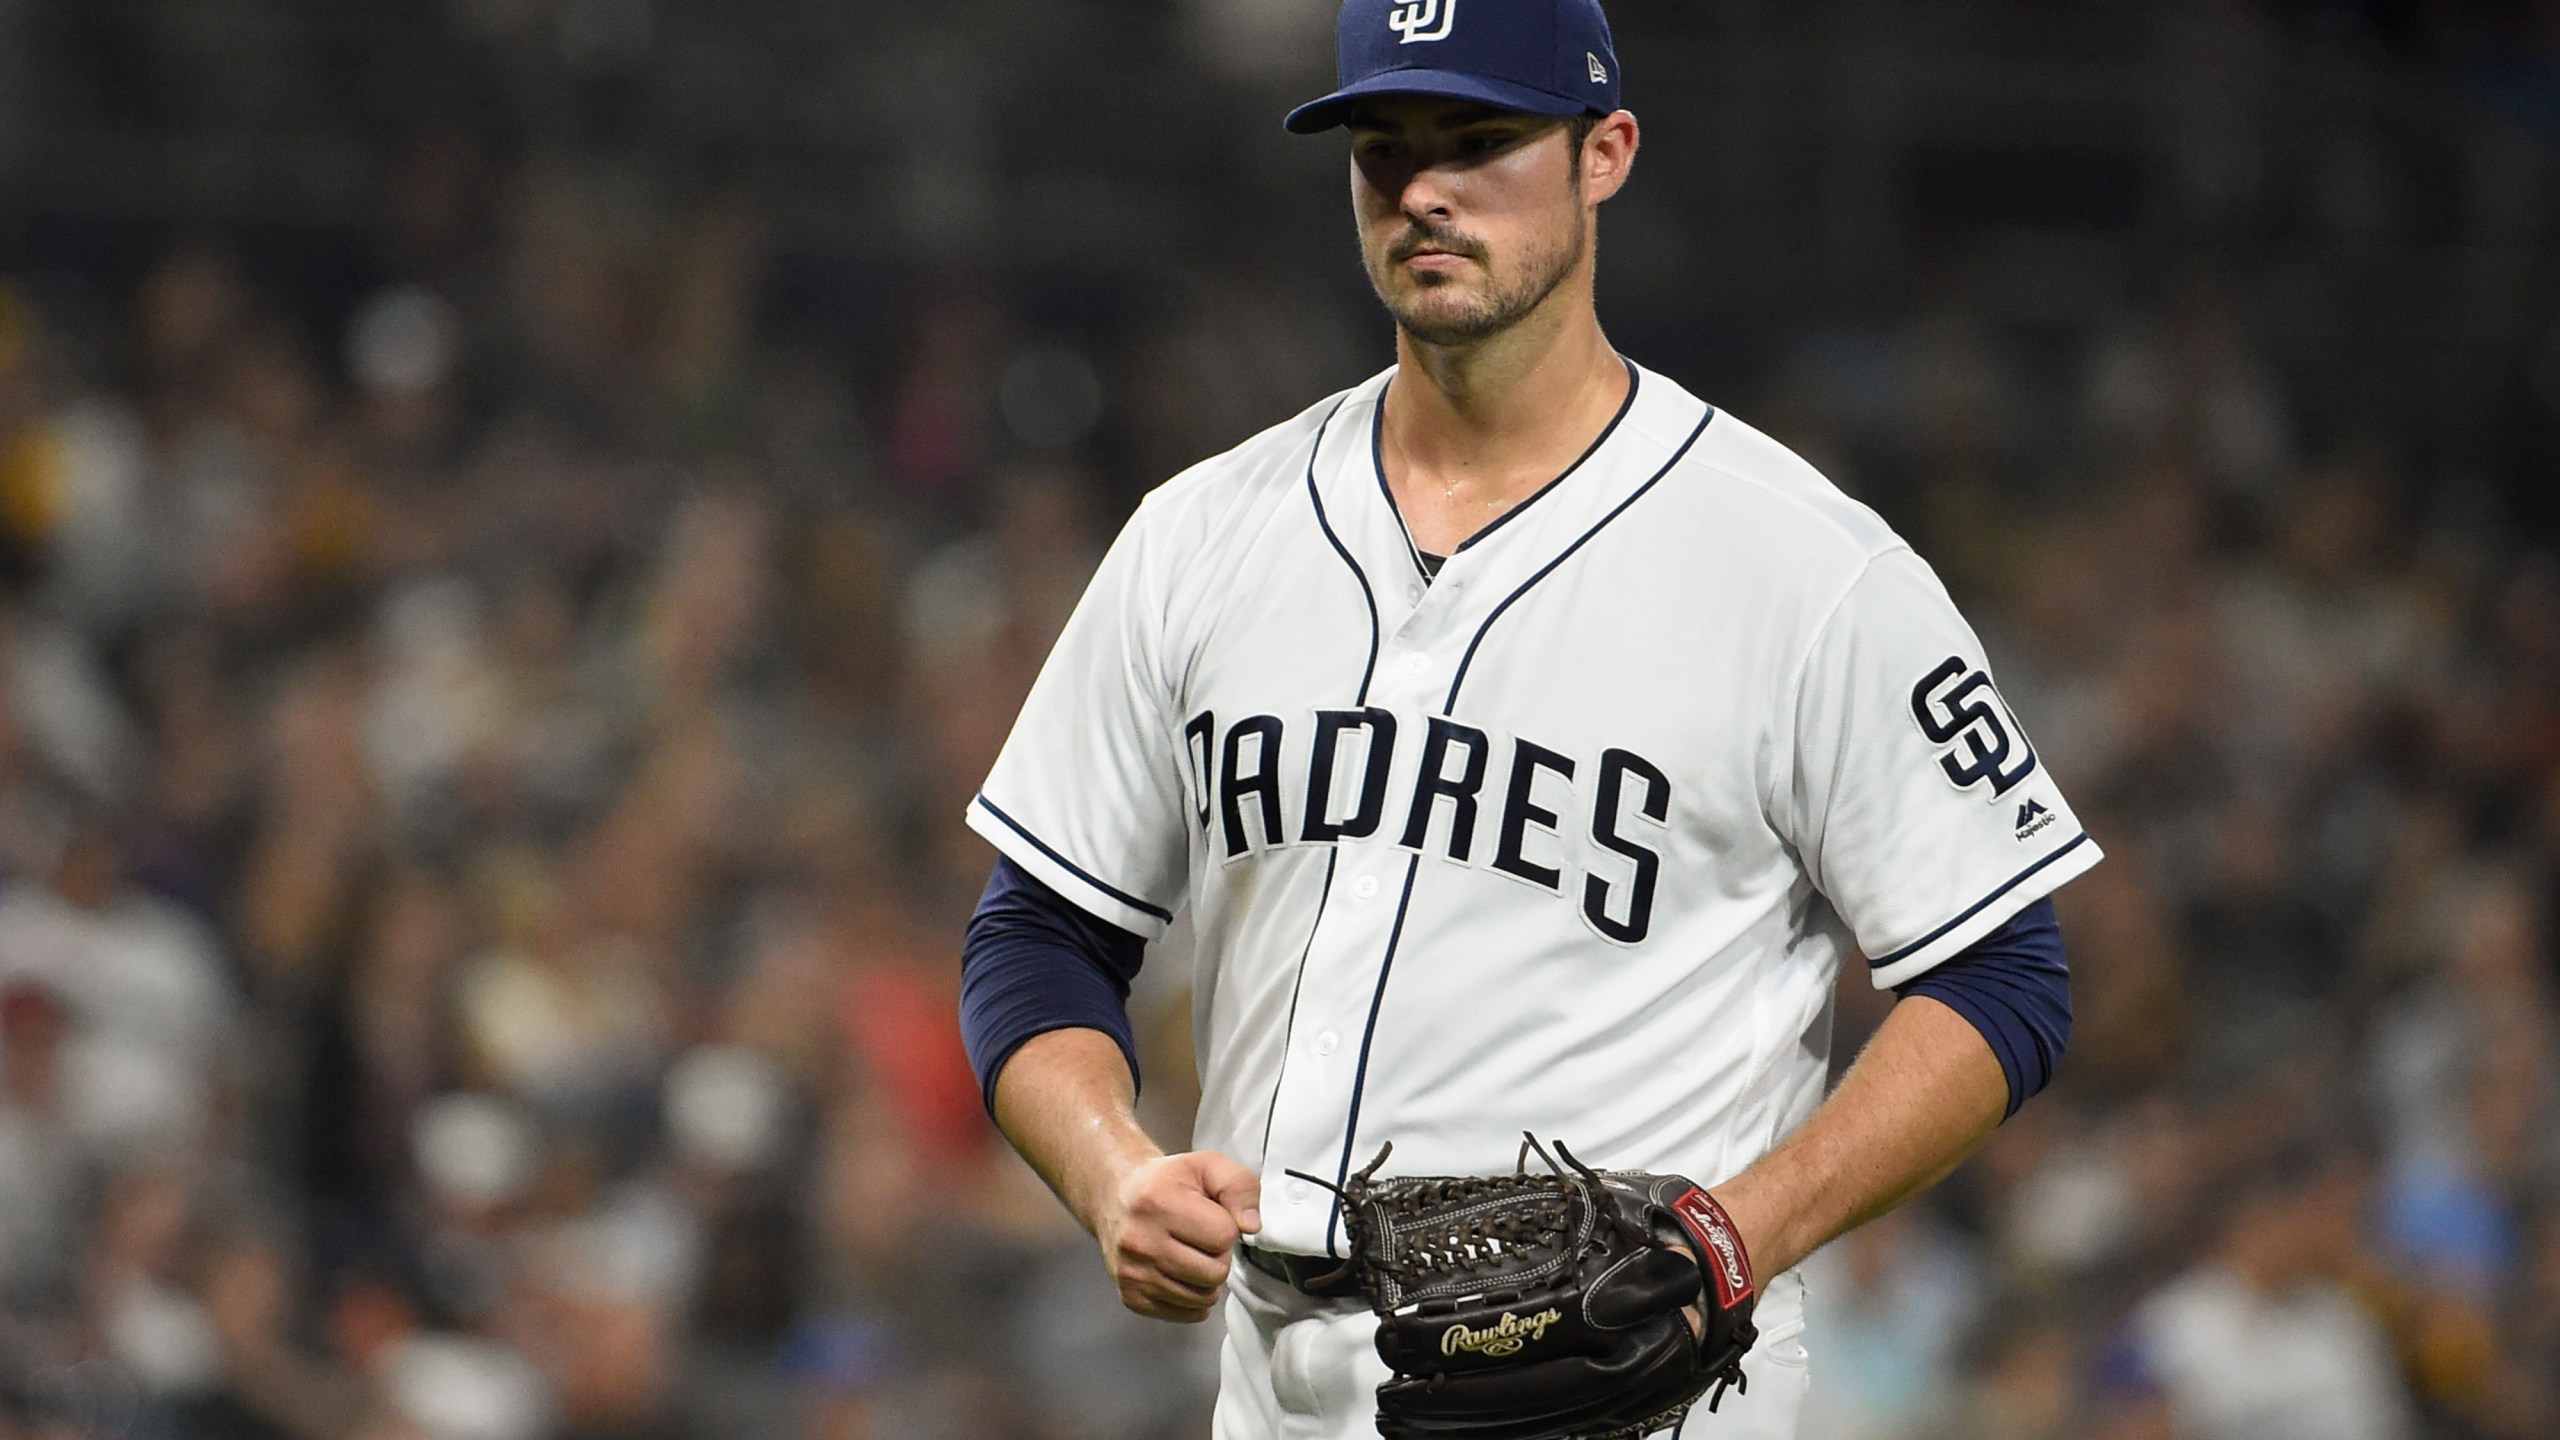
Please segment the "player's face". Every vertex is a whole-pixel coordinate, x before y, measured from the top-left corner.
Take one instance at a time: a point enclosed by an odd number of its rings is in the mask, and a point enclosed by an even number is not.
[[[1578,156],[1564,121],[1428,97],[1394,97],[1366,105],[1352,115],[1352,188],[1364,255],[1374,289],[1399,326],[1420,341],[1445,346],[1468,344],[1509,328],[1556,292],[1587,254],[1589,215]]]

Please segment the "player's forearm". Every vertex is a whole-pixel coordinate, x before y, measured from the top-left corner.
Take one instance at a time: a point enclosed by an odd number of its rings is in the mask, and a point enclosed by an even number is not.
[[[1842,1082],[1807,1124],[1754,1166],[1714,1191],[1740,1231],[1761,1276],[1780,1274],[1832,1239],[1890,1210],[1946,1176],[1997,1128],[2007,1108],[2008,1084],[2001,1065],[1978,1030],[1955,1011],[1925,996],[1898,1002]]]
[[[1005,1064],[995,1084],[994,1116],[1003,1133],[1089,1231],[1097,1229],[1116,1184],[1131,1168],[1163,1155],[1135,1118],[1135,1085],[1119,1043],[1097,1030],[1072,1028],[1049,1031],[1024,1043]]]

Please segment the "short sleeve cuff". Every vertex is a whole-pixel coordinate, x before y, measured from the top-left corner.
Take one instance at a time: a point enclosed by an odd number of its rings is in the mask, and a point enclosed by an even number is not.
[[[1890,990],[1910,982],[1992,932],[2028,906],[2094,866],[2104,857],[2094,840],[2085,831],[2022,870],[1941,925],[1869,960],[1872,984],[1879,990]]]
[[[969,826],[1022,868],[1094,916],[1151,941],[1162,938],[1173,919],[1171,910],[1117,887],[1066,857],[1063,853],[981,794],[970,805],[965,818]]]

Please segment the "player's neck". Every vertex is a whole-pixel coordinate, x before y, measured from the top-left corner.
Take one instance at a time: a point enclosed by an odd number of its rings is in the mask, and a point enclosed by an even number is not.
[[[1399,370],[1387,390],[1382,455],[1389,487],[1418,545],[1442,555],[1554,479],[1589,447],[1618,411],[1633,381],[1602,333],[1587,300],[1557,306],[1555,315],[1534,313],[1500,334],[1466,347],[1433,346],[1399,332]]]

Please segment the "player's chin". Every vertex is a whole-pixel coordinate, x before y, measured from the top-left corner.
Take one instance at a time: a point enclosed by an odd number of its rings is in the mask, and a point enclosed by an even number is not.
[[[1399,328],[1416,338],[1430,344],[1451,346],[1471,343],[1481,339],[1498,327],[1487,323],[1485,307],[1471,302],[1473,298],[1460,293],[1422,297],[1391,307]]]
[[[1401,270],[1385,293],[1390,305],[1401,314],[1424,320],[1448,320],[1476,308],[1480,289],[1473,277],[1446,271],[1413,272]]]
[[[1393,290],[1407,296],[1441,295],[1470,293],[1476,289],[1482,278],[1479,268],[1472,265],[1419,265],[1400,262],[1392,271]]]

